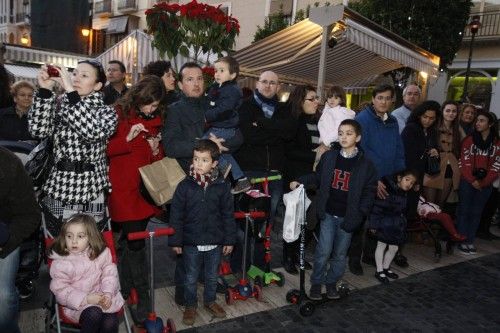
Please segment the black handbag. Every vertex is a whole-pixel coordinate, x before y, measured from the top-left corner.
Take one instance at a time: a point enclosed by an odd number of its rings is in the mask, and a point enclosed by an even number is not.
[[[53,141],[52,137],[48,137],[41,141],[31,152],[28,156],[25,168],[28,174],[31,178],[33,182],[34,187],[37,189],[41,188],[47,180],[54,165],[53,145]]]
[[[439,155],[437,156],[431,156],[427,153],[425,153],[425,173],[432,176],[432,175],[436,175],[440,173],[441,172],[440,167],[440,159]]]

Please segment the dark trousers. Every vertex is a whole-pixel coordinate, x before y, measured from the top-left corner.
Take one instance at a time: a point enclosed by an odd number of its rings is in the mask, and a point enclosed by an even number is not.
[[[493,190],[483,210],[481,218],[480,225],[478,231],[485,233],[489,233],[489,231],[493,217],[495,213],[500,206],[500,192],[494,187]]]
[[[365,220],[360,228],[353,232],[349,249],[348,253],[349,261],[360,262],[362,256],[368,259],[373,259],[374,257],[375,250],[377,246],[377,241],[376,237],[369,232],[364,227],[366,220]]]

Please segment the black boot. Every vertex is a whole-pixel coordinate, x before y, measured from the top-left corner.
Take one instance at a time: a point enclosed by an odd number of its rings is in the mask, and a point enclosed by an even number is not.
[[[150,305],[151,301],[150,294],[149,282],[148,280],[149,276],[146,257],[146,249],[144,248],[137,251],[128,250],[128,257],[133,283],[138,295],[138,301],[136,314],[136,318],[139,323],[141,323],[146,319],[148,314],[150,311]]]
[[[299,273],[295,265],[294,260],[293,245],[285,242],[284,240],[283,243],[283,266],[286,272],[287,272],[294,275]]]

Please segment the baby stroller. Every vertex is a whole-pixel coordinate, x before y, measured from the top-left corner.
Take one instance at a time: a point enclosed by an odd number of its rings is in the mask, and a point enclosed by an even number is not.
[[[45,323],[45,333],[54,332],[60,333],[63,332],[79,332],[79,324],[66,317],[61,306],[56,301],[55,297],[52,293],[49,300],[45,305],[46,310]],[[102,234],[106,244],[111,253],[113,263],[117,263],[116,249],[114,243],[109,219],[107,219],[107,230],[103,231]],[[51,246],[54,241],[54,239],[47,228],[46,219],[42,218],[42,229],[44,233],[44,242],[47,249]],[[125,306],[120,310],[119,315],[123,315],[127,332],[131,333],[130,323]],[[47,263],[50,269],[51,260],[47,258]]]
[[[18,289],[21,300],[25,300],[30,298],[34,290],[34,286],[33,282],[38,276],[40,265],[42,261],[41,251],[43,235],[39,229],[20,245],[21,255],[19,269],[16,278],[16,285]],[[29,154],[36,145],[22,141],[5,141],[1,140],[0,145],[14,153],[25,164]]]

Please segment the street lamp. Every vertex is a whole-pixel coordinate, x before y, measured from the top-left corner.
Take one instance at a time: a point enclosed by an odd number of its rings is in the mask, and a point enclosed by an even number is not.
[[[85,28],[81,28],[81,33],[84,38],[84,43],[85,47],[84,48],[84,52],[89,55],[90,55],[92,51],[91,47],[92,39],[92,29]]]
[[[23,45],[28,45],[29,43],[29,39],[27,35],[28,34],[23,34],[23,35],[20,40]]]
[[[468,61],[467,66],[465,78],[463,92],[461,99],[462,103],[467,101],[468,97],[468,86],[470,71],[472,57],[473,47],[474,40],[479,28],[481,27],[480,16],[478,15],[474,15],[471,20],[468,26],[471,32],[471,39],[470,44]]]

